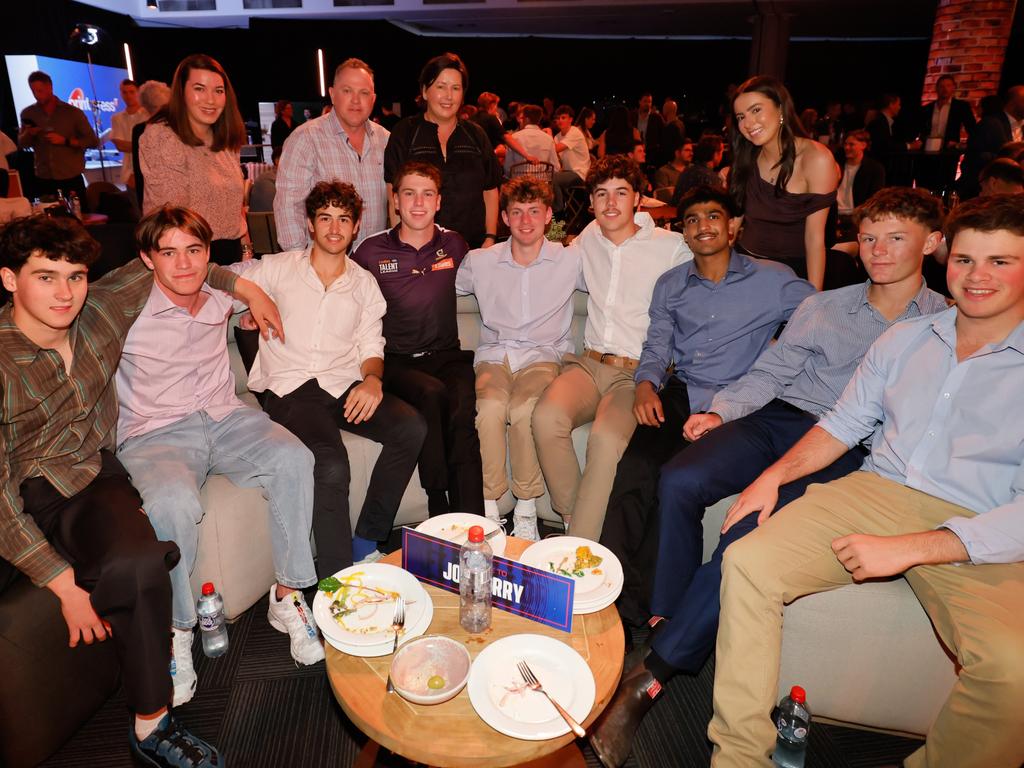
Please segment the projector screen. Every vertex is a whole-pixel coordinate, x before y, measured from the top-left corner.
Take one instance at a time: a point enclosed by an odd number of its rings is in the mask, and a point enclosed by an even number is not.
[[[35,102],[26,78],[36,69],[45,72],[52,78],[55,96],[84,111],[97,134],[106,142],[102,146],[104,164],[108,167],[121,165],[122,155],[106,139],[111,127],[111,115],[124,109],[119,92],[120,82],[128,76],[127,69],[97,65],[93,65],[93,76],[96,91],[94,96],[87,63],[36,55],[6,55],[5,60],[16,112],[19,116],[19,126],[21,110]],[[86,169],[100,167],[99,149],[86,150]],[[97,110],[93,111],[94,98]],[[96,125],[97,116],[99,121],[98,131]]]

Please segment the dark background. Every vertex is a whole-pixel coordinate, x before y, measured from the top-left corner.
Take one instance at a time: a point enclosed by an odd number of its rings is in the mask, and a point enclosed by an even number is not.
[[[652,90],[656,104],[671,94],[689,111],[716,111],[727,83],[740,83],[747,75],[751,41],[742,39],[686,41],[682,40],[420,37],[383,21],[299,21],[254,19],[249,30],[138,27],[129,17],[62,0],[29,0],[14,6],[5,4],[0,31],[0,50],[7,54],[37,54],[84,60],[84,52],[70,43],[69,34],[77,22],[89,22],[104,29],[109,37],[92,51],[94,63],[124,67],[122,42],[130,43],[138,82],[153,78],[170,83],[176,63],[187,54],[204,51],[223,63],[237,92],[244,117],[255,119],[257,102],[282,99],[319,101],[315,51],[324,48],[328,78],[335,65],[348,56],[361,57],[375,69],[378,105],[403,100],[407,115],[417,92],[416,79],[421,65],[431,56],[450,49],[464,58],[470,71],[469,102],[485,89],[500,94],[503,105],[514,99],[539,102],[543,95],[577,107],[597,101],[616,100],[634,103],[641,90]],[[883,92],[901,93],[905,110],[912,109],[920,98],[929,44],[927,38],[883,42],[869,41],[790,42],[786,80],[800,109],[808,105],[821,109],[828,97],[869,104]],[[1004,68],[1001,87],[1024,82],[1024,14],[1017,14]],[[0,125],[11,135],[18,129],[6,75],[0,79]],[[878,18],[878,36],[886,36],[886,18]],[[932,19],[920,19],[926,38]]]

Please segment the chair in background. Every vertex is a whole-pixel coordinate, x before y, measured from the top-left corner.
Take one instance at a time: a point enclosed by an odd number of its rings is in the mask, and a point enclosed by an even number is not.
[[[563,209],[561,214],[565,221],[565,233],[574,235],[579,234],[590,219],[589,212],[590,201],[586,187],[581,184],[570,186],[566,191],[563,203]]]
[[[282,250],[278,242],[274,214],[270,212],[250,212],[246,214],[249,235],[256,255],[262,255],[270,253],[277,253]]]
[[[552,183],[554,174],[553,164],[546,162],[532,163],[524,161],[512,165],[509,171],[509,179],[526,176],[534,178],[548,183]]]

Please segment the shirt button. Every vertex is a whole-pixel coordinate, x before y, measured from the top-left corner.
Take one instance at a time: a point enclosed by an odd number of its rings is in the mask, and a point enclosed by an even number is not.
[[[712,314],[710,316],[711,319],[714,319],[716,315]]]

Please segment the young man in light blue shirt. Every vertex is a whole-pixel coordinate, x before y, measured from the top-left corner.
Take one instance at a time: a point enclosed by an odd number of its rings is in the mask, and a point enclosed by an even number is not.
[[[777,732],[768,715],[777,689],[784,602],[846,583],[903,575],[916,594],[944,644],[956,654],[960,676],[921,748],[904,760],[907,768],[956,765],[960,768],[1017,768],[1024,760],[1024,744],[1017,729],[1024,716],[1024,532],[1024,403],[1019,390],[1024,377],[1024,199],[1007,195],[969,201],[954,212],[946,226],[950,250],[946,277],[956,308],[896,324],[873,344],[835,407],[792,448],[744,491],[727,515],[724,531],[748,514],[758,513],[759,529],[727,549],[723,563],[722,610],[717,645],[715,712],[708,734],[715,746],[712,766],[767,766]],[[810,489],[769,521],[780,487],[823,467],[869,436],[873,447],[861,471]]]
[[[544,494],[544,483],[533,438],[532,419],[534,408],[542,392],[559,373],[561,357],[574,349],[570,331],[573,313],[573,293],[582,281],[579,251],[545,239],[545,231],[552,218],[552,189],[547,183],[522,176],[505,184],[501,190],[501,216],[510,230],[510,239],[488,248],[472,250],[460,266],[455,284],[458,294],[475,293],[480,306],[482,325],[480,343],[475,353],[477,426],[483,462],[485,514],[498,518],[497,502],[509,488],[505,456],[509,455],[512,477],[511,490],[516,499],[513,535],[531,540],[539,539],[535,499]]]

